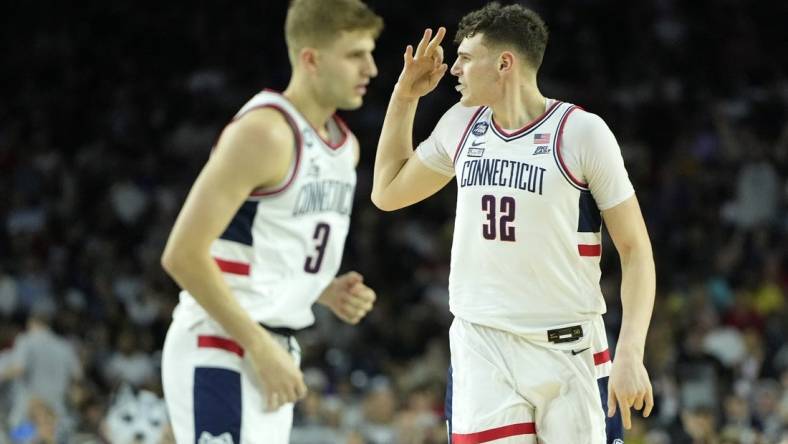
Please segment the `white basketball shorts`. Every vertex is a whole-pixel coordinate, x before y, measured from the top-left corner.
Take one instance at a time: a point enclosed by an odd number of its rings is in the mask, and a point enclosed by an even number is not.
[[[606,420],[600,390],[604,382],[605,388],[611,365],[602,316],[595,320],[578,324],[582,329],[582,336],[570,342],[550,342],[546,333],[525,337],[475,324],[456,318],[450,329],[451,365],[446,403],[446,412],[451,444],[474,444],[492,441],[496,443],[557,444],[604,444],[609,441],[606,431]]]
[[[284,444],[288,442],[292,424],[293,404],[287,404],[273,412],[265,411],[265,395],[260,383],[253,373],[249,359],[244,357],[244,350],[216,323],[209,319],[196,321],[185,316],[176,316],[168,331],[164,345],[162,361],[162,378],[165,397],[176,441],[180,444]],[[300,360],[300,350],[295,338],[271,333],[273,338],[290,352],[297,364]]]

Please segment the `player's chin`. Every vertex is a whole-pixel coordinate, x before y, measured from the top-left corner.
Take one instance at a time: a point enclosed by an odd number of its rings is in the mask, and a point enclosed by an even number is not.
[[[470,107],[479,105],[473,98],[473,97],[466,93],[465,93],[461,95],[460,102],[463,106]]]
[[[363,104],[363,96],[354,96],[348,98],[338,105],[337,108],[343,110],[349,111],[359,109]]]

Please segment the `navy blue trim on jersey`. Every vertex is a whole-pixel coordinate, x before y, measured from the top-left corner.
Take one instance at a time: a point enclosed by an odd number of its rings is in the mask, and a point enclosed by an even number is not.
[[[220,237],[222,239],[237,242],[245,245],[252,246],[253,244],[252,228],[258,207],[258,202],[254,201],[245,201],[234,216],[228,226]]]
[[[602,377],[597,380],[601,399],[601,404],[605,418],[606,426],[607,444],[618,444],[623,443],[624,435],[623,425],[620,412],[620,409],[617,409],[616,414],[611,418],[607,416],[608,386],[609,377]]]
[[[587,190],[583,190],[580,194],[578,201],[579,208],[578,227],[577,231],[581,233],[599,233],[601,230],[602,219],[601,214],[591,192]]]
[[[446,390],[444,410],[447,426],[448,442],[451,443],[452,429],[452,402],[453,392],[452,369],[451,364],[448,368],[447,382],[447,386]]]
[[[194,377],[194,409],[195,443],[199,443],[201,435],[208,434],[212,437],[219,437],[223,434],[229,433],[234,443],[240,443],[241,434],[242,414],[241,375],[238,371],[221,368],[196,367]]]
[[[552,116],[560,107],[563,102],[556,101],[551,107],[546,110],[544,114],[528,125],[524,128],[509,135],[504,135],[493,120],[494,116],[489,117],[492,123],[491,128],[494,134],[504,141],[509,142],[520,139],[531,134]]]

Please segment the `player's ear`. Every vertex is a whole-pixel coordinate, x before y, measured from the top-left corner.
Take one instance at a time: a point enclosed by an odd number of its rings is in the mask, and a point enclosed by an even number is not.
[[[499,72],[507,72],[512,70],[514,65],[514,54],[509,51],[505,51],[500,54],[498,61],[498,68]]]
[[[316,72],[318,63],[318,53],[316,48],[305,47],[300,50],[298,55],[299,63],[306,71],[312,73]]]

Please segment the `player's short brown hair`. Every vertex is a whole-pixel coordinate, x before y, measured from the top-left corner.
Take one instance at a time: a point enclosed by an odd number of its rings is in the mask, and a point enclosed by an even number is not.
[[[548,30],[546,25],[539,15],[532,10],[518,4],[502,6],[497,2],[492,2],[480,9],[470,12],[461,19],[455,39],[458,44],[466,37],[472,37],[477,34],[482,34],[485,42],[493,45],[502,44],[510,44],[527,59],[534,69],[538,69],[541,65],[548,38]]]
[[[383,20],[360,0],[292,0],[289,7],[285,23],[285,38],[292,58],[303,47],[320,47],[332,41],[342,31],[370,30],[376,39],[383,27]]]

